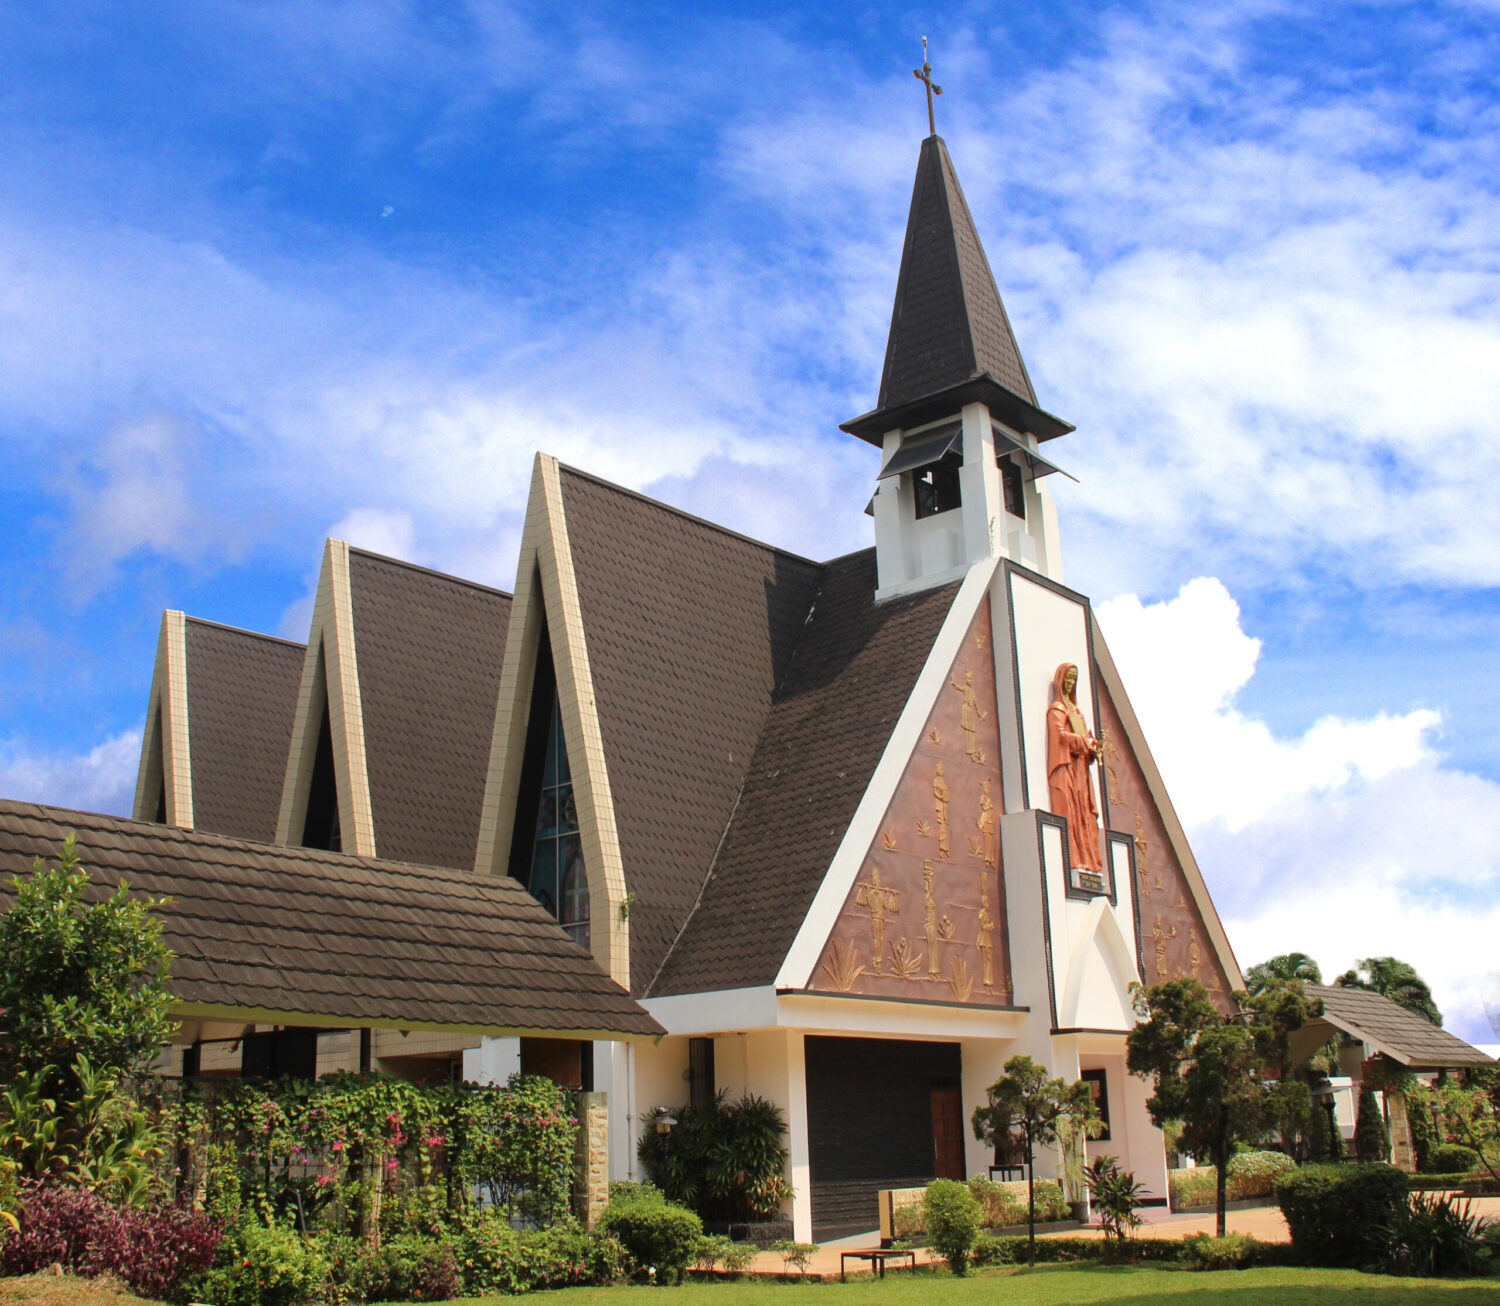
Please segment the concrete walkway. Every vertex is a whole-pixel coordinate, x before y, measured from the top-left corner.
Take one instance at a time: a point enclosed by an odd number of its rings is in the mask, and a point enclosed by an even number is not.
[[[1145,1208],[1140,1212],[1144,1221],[1137,1236],[1157,1238],[1186,1238],[1200,1233],[1215,1234],[1216,1218],[1214,1210],[1172,1213],[1164,1208]],[[1227,1211],[1227,1227],[1231,1233],[1248,1234],[1263,1242],[1289,1242],[1287,1224],[1276,1206],[1266,1206]],[[826,1279],[839,1277],[841,1251],[879,1247],[879,1233],[875,1232],[823,1243],[811,1257],[806,1273]],[[762,1251],[748,1270],[751,1274],[781,1277],[785,1268],[780,1255]],[[1500,1196],[1470,1198],[1472,1212],[1500,1223]],[[1038,1235],[1039,1239],[1066,1237],[1103,1237],[1097,1224]],[[930,1264],[941,1259],[928,1248],[916,1248],[917,1265]],[[848,1275],[869,1274],[870,1270],[851,1261]],[[789,1274],[796,1278],[797,1272],[794,1267]],[[893,1264],[890,1273],[899,1273]]]

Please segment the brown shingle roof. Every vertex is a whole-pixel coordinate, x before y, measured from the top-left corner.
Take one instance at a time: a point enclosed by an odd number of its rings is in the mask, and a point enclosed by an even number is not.
[[[349,551],[351,601],[377,850],[382,858],[467,869],[473,866],[511,595],[354,548]]]
[[[876,569],[873,549],[828,563],[822,584],[768,718],[702,898],[648,992],[652,996],[762,985],[773,981],[879,761],[959,587],[952,585],[875,605]]]
[[[184,626],[194,824],[199,829],[268,843],[274,839],[305,650],[304,645],[189,617]]]
[[[924,139],[919,157],[878,402],[879,409],[891,408],[987,372],[1005,388],[1035,405],[1036,398],[950,156],[940,136]]]
[[[638,993],[651,978],[691,909],[727,823],[771,704],[812,605],[823,569],[820,565],[743,537],[567,467],[560,469],[563,500],[628,887],[636,894],[630,917],[632,985]]]
[[[104,816],[0,800],[0,868],[8,894],[9,875],[29,869],[35,857],[56,855],[68,831],[76,831],[79,854],[101,896],[125,876],[136,891],[173,899],[161,912],[166,943],[176,952],[169,985],[179,1004],[263,1010],[337,1026],[340,1022],[455,1027],[476,1031],[534,1030],[656,1036],[664,1031],[510,879],[245,841]]]
[[[1363,1035],[1413,1068],[1434,1068],[1495,1064],[1487,1055],[1416,1013],[1373,991],[1324,985],[1306,985],[1306,994],[1323,1000],[1326,1018],[1357,1038]]]

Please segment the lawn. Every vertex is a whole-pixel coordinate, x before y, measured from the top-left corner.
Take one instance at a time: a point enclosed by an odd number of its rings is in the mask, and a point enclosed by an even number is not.
[[[531,1295],[535,1306],[646,1306],[757,1306],[831,1305],[840,1300],[851,1306],[910,1306],[938,1302],[945,1306],[1002,1302],[1007,1306],[1072,1306],[1076,1303],[1107,1302],[1148,1306],[1170,1296],[1192,1294],[1192,1306],[1253,1306],[1272,1301],[1278,1306],[1366,1306],[1496,1306],[1500,1291],[1497,1280],[1415,1280],[1363,1274],[1356,1271],[1273,1268],[1207,1273],[1160,1267],[1082,1267],[1070,1265],[1019,1269],[992,1269],[958,1280],[943,1272],[895,1273],[884,1281],[862,1278],[846,1284],[755,1279],[721,1283],[691,1283],[678,1288],[626,1287],[573,1289]],[[502,1306],[516,1298],[490,1297],[470,1301]]]

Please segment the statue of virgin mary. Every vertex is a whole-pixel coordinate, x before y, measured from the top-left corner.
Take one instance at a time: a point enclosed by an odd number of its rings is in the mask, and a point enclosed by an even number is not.
[[[1052,681],[1053,699],[1047,711],[1047,763],[1051,811],[1067,821],[1072,866],[1102,874],[1098,809],[1088,768],[1100,758],[1101,745],[1090,733],[1076,699],[1077,665],[1065,662],[1057,667]]]

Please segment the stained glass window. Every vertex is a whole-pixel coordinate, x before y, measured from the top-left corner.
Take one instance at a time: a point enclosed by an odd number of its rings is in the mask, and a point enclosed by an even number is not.
[[[527,888],[540,904],[549,910],[579,946],[590,949],[590,901],[571,776],[558,702],[554,694]]]

